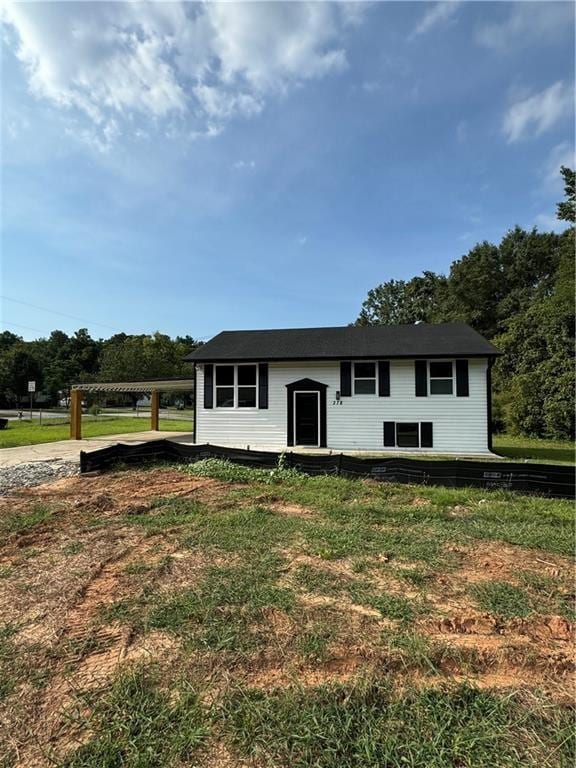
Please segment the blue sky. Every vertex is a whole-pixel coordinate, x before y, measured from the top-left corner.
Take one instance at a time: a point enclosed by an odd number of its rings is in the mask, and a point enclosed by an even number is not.
[[[554,2],[237,3],[48,3],[4,4],[2,63],[2,327],[30,338],[85,326],[98,338],[117,331],[169,333],[208,337],[222,329],[340,325],[353,321],[368,290],[386,279],[408,278],[426,269],[442,272],[481,239],[497,241],[512,225],[555,229],[555,203],[563,197],[558,166],[574,163],[574,5]]]

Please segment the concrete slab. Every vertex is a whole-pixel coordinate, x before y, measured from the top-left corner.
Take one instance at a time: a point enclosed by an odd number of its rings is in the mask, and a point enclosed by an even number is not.
[[[15,466],[19,464],[44,461],[49,462],[61,459],[72,461],[79,460],[80,451],[88,451],[100,449],[120,442],[135,444],[161,439],[168,439],[183,442],[192,443],[192,433],[151,431],[132,433],[124,433],[88,438],[80,440],[66,440],[40,444],[0,449],[0,468]]]

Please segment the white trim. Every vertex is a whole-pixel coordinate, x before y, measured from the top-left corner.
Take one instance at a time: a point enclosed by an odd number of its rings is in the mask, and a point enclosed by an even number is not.
[[[378,361],[374,360],[353,360],[352,363],[351,380],[352,396],[358,396],[362,397],[367,396],[373,396],[378,395],[379,385],[378,373],[379,375]],[[355,367],[357,363],[360,364],[370,363],[374,365],[374,377],[356,377],[355,372]],[[375,389],[373,393],[356,393],[355,388],[355,382],[358,381],[374,381],[375,385]]]
[[[293,434],[293,442],[294,446],[300,445],[296,441],[296,413],[297,415],[296,406],[296,394],[312,394],[316,395],[317,403],[318,424],[317,427],[318,441],[316,446],[310,445],[307,447],[320,447],[321,440],[320,393],[318,390],[295,390],[293,393],[293,422],[292,426]]]
[[[436,359],[432,360],[427,360],[427,383],[429,396],[438,397],[454,397],[456,394],[455,359]],[[452,386],[452,393],[433,393],[431,390],[431,381],[448,381],[450,377],[431,377],[430,369],[431,363],[450,363],[452,372],[451,376]]]

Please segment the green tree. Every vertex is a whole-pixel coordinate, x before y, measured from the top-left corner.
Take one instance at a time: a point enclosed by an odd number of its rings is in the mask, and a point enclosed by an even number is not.
[[[561,220],[572,222],[576,222],[576,174],[574,170],[562,165],[561,170],[561,174],[564,180],[565,200],[557,204],[557,218]]]
[[[127,336],[123,341],[114,340],[105,344],[102,352],[99,378],[103,380],[126,381],[182,377],[192,377],[192,365],[184,362],[183,358],[190,349],[188,344],[172,340],[169,336],[157,332],[152,335]],[[132,398],[134,402],[138,399],[138,395]]]
[[[574,437],[574,403],[575,381],[573,359],[575,324],[573,301],[574,267],[572,233],[569,231],[563,234],[561,263],[557,272],[554,290],[550,295],[534,302],[524,311],[511,319],[507,331],[495,339],[494,343],[505,355],[495,364],[494,377],[496,397],[503,414],[504,422],[511,431],[536,436],[564,439]]]
[[[27,348],[25,342],[18,342],[0,357],[0,388],[6,401],[12,405],[20,406],[28,398],[28,381],[36,381],[37,390],[41,390],[42,382],[42,375],[41,366],[38,360]]]
[[[422,276],[413,277],[410,281],[392,280],[386,282],[369,291],[368,295],[362,306],[356,325],[362,326],[380,324],[411,324],[418,321],[433,322],[439,318],[446,291],[446,278],[431,271],[425,271]]]
[[[19,336],[9,331],[4,331],[0,333],[0,355],[6,351],[16,344],[23,341],[22,337]]]

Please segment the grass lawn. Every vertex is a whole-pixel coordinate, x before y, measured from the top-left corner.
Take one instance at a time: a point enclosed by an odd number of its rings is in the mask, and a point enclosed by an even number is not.
[[[304,477],[291,470],[261,471],[209,460],[189,466],[116,471],[98,476],[69,478],[0,501],[0,751],[3,766],[217,768],[479,768],[483,766],[561,768],[574,764],[571,622],[574,616],[572,569],[574,522],[571,502],[480,490],[400,486],[334,477]]]
[[[29,420],[17,421],[10,421],[8,425],[4,430],[0,430],[0,448],[12,447],[57,441],[69,438],[69,422],[64,419],[43,420],[42,427],[36,421],[31,424]],[[150,418],[117,417],[101,416],[95,417],[85,414],[82,418],[82,431],[83,437],[93,437],[114,434],[145,431],[150,429]],[[192,432],[192,423],[184,420],[166,419],[160,418],[159,426],[162,431],[179,431]]]
[[[549,440],[508,435],[509,434],[494,435],[493,442],[494,451],[499,454],[508,458],[519,459],[527,459],[532,461],[575,464],[575,447],[571,441]]]

